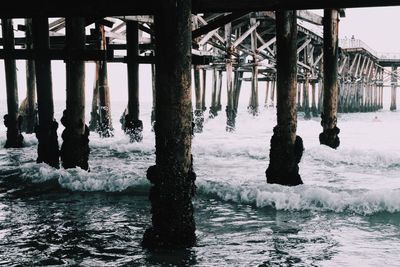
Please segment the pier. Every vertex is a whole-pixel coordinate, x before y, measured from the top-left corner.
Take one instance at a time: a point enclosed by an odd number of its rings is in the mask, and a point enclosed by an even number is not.
[[[34,131],[38,139],[38,163],[44,162],[55,168],[81,168],[89,171],[90,131],[104,138],[112,138],[114,126],[111,122],[110,89],[108,83],[107,64],[126,64],[128,76],[126,111],[121,116],[122,128],[132,142],[141,142],[143,138],[143,124],[140,113],[139,92],[139,64],[152,64],[153,83],[153,107],[152,122],[156,138],[156,163],[147,170],[147,177],[152,185],[149,196],[152,207],[152,224],[144,234],[143,245],[151,249],[165,247],[183,248],[193,246],[196,241],[193,203],[196,176],[193,167],[196,161],[191,152],[192,137],[202,133],[205,117],[214,118],[222,112],[226,114],[225,131],[235,132],[239,101],[248,101],[249,116],[257,116],[260,109],[259,90],[266,90],[266,97],[261,101],[266,108],[276,108],[277,120],[270,143],[270,159],[266,174],[266,182],[292,186],[302,184],[298,166],[304,150],[302,138],[297,135],[297,116],[301,112],[306,119],[320,116],[321,122],[320,143],[334,149],[340,146],[338,112],[372,112],[383,108],[383,88],[391,88],[391,110],[397,110],[396,95],[400,57],[376,53],[360,40],[353,39],[339,40],[340,20],[346,16],[345,8],[400,5],[400,1],[326,1],[243,1],[177,0],[130,2],[116,0],[111,7],[86,0],[77,8],[69,4],[55,3],[41,7],[25,8],[13,3],[0,10],[2,29],[0,59],[4,60],[8,110],[4,117],[7,134],[6,149],[23,147],[23,132],[30,133]],[[60,122],[55,120],[51,71],[51,60],[64,60],[66,70],[66,108]],[[96,62],[96,69],[90,120],[85,117],[85,62]],[[19,108],[15,60],[27,60],[27,98]],[[251,83],[250,99],[241,98],[242,83]],[[57,132],[59,124],[63,124],[62,143],[59,147]],[[211,90],[211,106],[206,106],[206,91]],[[324,9],[324,16],[317,15],[308,9]],[[227,105],[222,107],[221,94],[227,95]],[[212,88],[206,88],[207,76],[212,78]],[[25,32],[24,37],[14,37],[14,31]],[[191,104],[193,92],[195,96],[195,105]],[[265,82],[266,87],[262,89],[259,82]],[[226,88],[222,88],[222,79],[225,79]],[[24,19],[22,24],[14,25],[19,20]]]

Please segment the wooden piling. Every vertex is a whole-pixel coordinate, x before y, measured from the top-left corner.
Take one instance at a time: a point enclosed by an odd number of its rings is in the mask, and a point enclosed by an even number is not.
[[[99,126],[99,112],[98,114],[99,108],[99,96],[98,92],[99,84],[99,62],[96,62],[95,67],[95,79],[93,87],[92,104],[91,112],[90,115],[89,130],[92,131],[96,131],[96,133]]]
[[[380,109],[384,108],[383,107],[383,69],[380,69],[379,81],[380,95]]]
[[[251,48],[253,53],[252,58],[252,63],[251,84],[251,93],[250,102],[248,108],[249,113],[253,115],[253,116],[258,115],[259,111],[258,90],[258,73],[257,52],[257,39],[256,32],[255,30],[251,32]],[[250,18],[250,25],[252,26],[256,24],[256,18]]]
[[[23,146],[23,137],[21,133],[19,120],[18,115],[18,93],[17,80],[16,63],[15,59],[7,58],[4,59],[5,71],[6,86],[7,100],[7,113],[4,117],[4,124],[7,128],[5,148],[18,148]],[[12,19],[1,19],[2,23],[3,45],[4,50],[9,52],[14,49],[14,42],[13,23]]]
[[[154,131],[155,121],[156,117],[155,113],[156,105],[156,71],[155,64],[151,64],[152,85],[152,104],[151,121],[152,131]],[[152,54],[153,54],[154,57],[154,51]]]
[[[126,134],[128,134],[131,142],[141,142],[143,138],[143,123],[140,119],[139,85],[139,64],[135,58],[139,55],[139,25],[137,21],[126,20],[126,25],[127,51],[128,64],[127,62],[128,82],[128,112],[125,116],[124,124],[123,128]]]
[[[391,111],[395,111],[397,108],[396,104],[396,100],[397,82],[397,66],[395,65],[392,66],[391,83],[391,102],[390,109]]]
[[[243,71],[237,70],[235,72],[234,89],[234,108],[236,115],[238,112],[238,108],[240,96],[242,81],[243,75]]]
[[[233,49],[231,39],[232,29],[232,25],[233,24],[229,23],[225,25],[225,32],[226,56],[225,61],[226,75],[227,95],[227,99],[226,114],[227,118],[226,131],[231,132],[235,130],[236,114],[234,108],[234,91],[233,68],[233,55],[232,57]]]
[[[324,87],[323,81],[323,77],[320,76],[318,80],[318,103],[317,105],[318,113],[322,113],[323,107],[323,94],[324,90],[323,85]]]
[[[264,106],[266,109],[269,105],[270,98],[269,100],[270,94],[270,86],[271,82],[270,81],[266,81],[266,85],[265,90],[266,88],[265,93],[266,91],[265,97]]]
[[[303,111],[302,103],[301,98],[302,100],[301,95],[302,84],[301,82],[297,82],[297,109],[299,111]]]
[[[307,72],[305,75],[305,78],[303,90],[303,104],[305,115],[304,119],[310,119],[311,117],[309,101],[309,81],[309,75]]]
[[[21,131],[29,134],[34,133],[36,124],[38,124],[37,114],[36,95],[36,90],[35,65],[34,60],[30,59],[26,61],[26,77],[27,95],[23,102],[20,105],[18,114],[22,119],[21,127]],[[25,48],[28,50],[33,50],[32,29],[32,19],[25,19],[25,36],[26,44]]]
[[[37,58],[34,62],[35,64],[37,96],[38,106],[39,124],[35,127],[35,132],[38,139],[38,155],[37,162],[39,163],[43,162],[57,168],[59,167],[59,156],[60,156],[57,132],[58,124],[54,118],[54,108],[52,87],[52,83],[51,60],[44,58]],[[35,50],[45,50],[49,49],[49,27],[48,18],[38,17],[32,18],[32,29],[33,45]]]
[[[203,112],[207,109],[206,106],[206,96],[207,84],[206,79],[207,81],[207,71],[204,67],[202,73],[202,96],[201,100],[202,104],[202,108]]]
[[[218,73],[218,79],[217,96],[217,110],[220,111],[222,110],[221,98],[222,88],[222,79],[223,75],[222,70],[219,70]]]
[[[267,183],[276,183],[284,185],[295,185],[302,184],[301,178],[298,172],[299,170],[298,163],[300,162],[304,148],[302,139],[296,135],[297,121],[296,96],[297,76],[297,27],[296,10],[287,11],[279,10],[276,13],[277,51],[277,125],[274,128],[274,133],[271,139],[270,162],[266,173]]]
[[[89,130],[85,123],[85,61],[73,59],[68,59],[66,62],[66,78],[67,82],[66,105],[66,109],[60,122],[66,127],[62,134],[63,142],[61,149],[61,157],[63,168],[70,168],[79,167],[85,170],[89,169],[88,163],[89,151]],[[70,17],[66,19],[66,43],[68,51],[79,49],[83,50],[85,47],[85,19],[81,17]]]
[[[113,131],[111,113],[110,95],[108,82],[107,60],[102,60],[98,62],[98,85],[99,107],[99,123],[98,132],[101,137],[105,138],[114,136]],[[98,46],[99,50],[107,50],[107,43],[104,26],[100,24],[96,23],[96,31],[98,38]]]
[[[213,68],[212,73],[212,86],[211,101],[211,105],[209,111],[209,117],[212,118],[216,117],[218,115],[217,96],[217,91],[218,77],[216,68]]]
[[[311,84],[312,103],[311,106],[311,113],[313,117],[317,117],[318,116],[318,112],[316,102],[316,81],[312,81]]]
[[[270,97],[271,95],[270,102],[270,106],[273,107],[275,106],[275,98],[276,86],[276,82],[274,77],[272,81],[271,80]]]
[[[201,133],[203,130],[204,117],[202,105],[202,92],[201,83],[200,70],[200,66],[196,65],[194,67],[193,65],[194,77],[195,96],[195,100],[194,121],[194,129],[193,129],[195,133]]]
[[[146,230],[143,240],[143,245],[148,248],[162,247],[167,248],[180,248],[193,246],[196,239],[195,232],[194,211],[191,199],[195,192],[193,165],[191,154],[192,126],[191,79],[191,0],[166,0],[159,3],[155,16],[156,54],[156,84],[157,88],[156,103],[156,123],[155,127],[156,141],[156,165],[149,168],[147,172],[147,177],[153,185],[150,190],[150,199],[152,207],[152,227]]]
[[[337,97],[338,87],[337,83],[338,77],[338,21],[339,21],[337,9],[324,9],[324,47],[323,56],[324,84],[323,111],[321,114],[321,123],[323,130],[319,137],[320,143],[328,146],[332,148],[336,148],[339,146],[340,142],[338,135],[340,131],[337,125],[337,119],[336,115],[337,111]]]

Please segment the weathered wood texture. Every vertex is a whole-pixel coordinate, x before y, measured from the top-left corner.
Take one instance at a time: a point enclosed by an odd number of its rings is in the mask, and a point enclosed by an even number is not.
[[[79,167],[88,171],[89,144],[89,130],[85,123],[85,65],[84,61],[71,59],[66,61],[66,81],[67,79],[66,107],[61,122],[65,127],[62,135],[63,141],[61,149],[61,157],[63,168],[70,168]],[[85,41],[85,20],[79,17],[66,18],[66,31],[67,49],[84,49]]]
[[[202,101],[203,101],[202,94],[201,75],[200,66],[196,65],[194,66],[193,67],[194,86],[195,96],[195,100],[194,121],[194,130],[193,128],[194,133],[201,133],[203,130],[204,116],[202,106],[203,106]]]
[[[54,167],[59,167],[59,148],[57,132],[58,124],[54,118],[54,110],[52,81],[51,62],[49,59],[35,59],[36,83],[38,107],[39,123],[36,127],[35,132],[38,139],[38,155],[37,162],[44,162]],[[47,49],[49,46],[48,18],[32,18],[33,45],[35,49]]]
[[[7,106],[7,113],[4,117],[4,124],[7,129],[5,148],[17,148],[23,146],[23,137],[21,134],[20,128],[18,120],[18,89],[17,82],[16,61],[13,59],[4,59],[5,76],[6,84]],[[2,31],[4,42],[4,50],[9,51],[14,49],[14,42],[13,23],[12,19],[2,19]]]
[[[80,3],[79,9],[73,2],[60,2],[46,1],[39,5],[23,5],[19,2],[10,2],[0,10],[0,17],[9,18],[13,17],[18,18],[37,16],[58,17],[81,16],[99,17],[125,15],[146,15],[153,14],[160,4],[160,0],[132,1],[114,0],[112,5],[106,2],[104,4],[94,0],[87,0]],[[400,6],[399,0],[363,0],[365,1],[353,0],[342,1],[336,0],[305,0],[301,1],[295,0],[270,1],[260,0],[250,0],[246,1],[238,0],[222,0],[218,1],[212,0],[194,0],[192,9],[193,13],[197,13],[212,12],[219,13],[241,11],[255,11],[293,9],[305,10],[310,9],[337,8],[365,7],[384,6]]]
[[[36,83],[35,64],[33,60],[26,60],[26,76],[27,96],[21,104],[19,110],[19,114],[22,118],[21,131],[28,133],[34,133],[36,123],[38,123],[37,118],[36,95]],[[25,29],[26,39],[26,44],[25,49],[33,50],[32,29],[32,19],[25,19],[25,23],[26,31]]]
[[[140,114],[139,91],[139,65],[137,61],[135,61],[135,57],[139,55],[139,23],[136,21],[126,21],[126,25],[127,51],[127,56],[128,60],[127,64],[128,78],[128,113],[125,117],[125,125],[123,126],[125,133],[129,135],[131,142],[138,142],[142,141],[143,137],[142,133],[143,131],[143,122],[139,118]]]
[[[309,119],[311,118],[309,102],[309,89],[310,85],[309,80],[309,75],[307,72],[305,75],[305,80],[303,90],[303,107],[305,114],[305,119]]]
[[[230,132],[235,130],[236,118],[236,113],[234,109],[234,90],[233,67],[233,58],[232,54],[234,49],[232,45],[231,34],[232,36],[232,23],[225,24],[225,42],[226,52],[225,63],[226,77],[227,95],[227,99],[226,114],[227,118],[226,131]]]
[[[338,14],[338,10],[334,9],[324,9],[324,52],[323,57],[324,83],[323,106],[323,111],[321,114],[321,123],[323,130],[319,137],[320,143],[336,149],[339,146],[340,142],[338,135],[340,131],[337,125],[337,106],[338,84],[338,25],[339,21]]]
[[[296,15],[295,11],[276,11],[276,18],[277,44],[277,126],[274,127],[274,133],[271,139],[270,162],[266,173],[267,183],[276,183],[284,185],[295,185],[302,184],[298,166],[304,149],[302,139],[296,135],[297,125],[296,93],[297,77],[297,32]]]
[[[98,92],[99,86],[99,62],[96,62],[95,67],[95,78],[93,87],[92,104],[90,116],[89,126],[89,130],[92,131],[97,131],[97,130],[99,126],[99,115],[98,111],[99,107],[99,96]]]
[[[176,247],[189,247],[194,245],[196,238],[195,233],[194,208],[191,200],[195,190],[195,175],[192,168],[191,143],[192,137],[191,71],[191,0],[166,0],[158,5],[159,9],[155,16],[156,50],[157,59],[156,64],[156,120],[155,124],[156,144],[156,165],[148,169],[147,176],[153,185],[150,191],[150,199],[152,207],[152,227],[146,230],[143,240],[143,245],[150,248],[161,247],[171,248]]]
[[[114,136],[112,122],[111,113],[110,94],[110,90],[108,82],[107,60],[102,60],[97,62],[98,66],[98,86],[99,108],[99,123],[98,132],[101,137],[105,138]],[[107,51],[107,43],[104,26],[96,23],[96,31],[98,38],[98,47],[100,50]]]

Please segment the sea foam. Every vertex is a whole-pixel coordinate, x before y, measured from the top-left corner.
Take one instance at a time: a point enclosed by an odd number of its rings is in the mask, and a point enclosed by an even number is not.
[[[258,183],[236,184],[222,183],[211,181],[200,181],[197,183],[199,193],[204,195],[216,197],[223,200],[252,205],[262,208],[265,207],[273,208],[277,210],[300,211],[304,210],[317,211],[340,212],[352,212],[364,215],[380,212],[400,212],[400,189],[370,190],[342,190],[335,188],[325,187],[321,187],[310,185],[302,185],[294,187],[288,187],[277,185]]]

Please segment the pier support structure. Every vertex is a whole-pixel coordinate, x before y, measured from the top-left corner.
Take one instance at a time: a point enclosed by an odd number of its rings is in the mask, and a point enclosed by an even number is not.
[[[21,104],[19,108],[19,114],[22,118],[21,131],[29,134],[34,133],[36,124],[38,124],[37,116],[36,93],[36,89],[35,82],[36,84],[35,69],[35,61],[29,58],[26,62],[26,76],[27,96]],[[32,19],[25,19],[25,34],[26,42],[25,49],[29,50],[33,50],[32,27]]]
[[[251,84],[251,94],[249,103],[248,108],[248,112],[254,116],[258,115],[259,111],[258,87],[258,72],[257,51],[257,39],[256,30],[252,31],[250,36],[251,42],[251,48],[253,53],[252,58]],[[252,26],[256,24],[256,18],[250,18],[250,26]]]
[[[318,112],[316,102],[316,86],[317,82],[315,80],[311,82],[311,92],[312,100],[311,109],[311,113],[313,117],[317,117],[318,116]]]
[[[143,246],[150,248],[164,247],[169,248],[180,248],[193,246],[196,240],[195,231],[194,211],[192,201],[195,190],[195,176],[193,169],[191,152],[192,130],[191,75],[191,0],[166,0],[161,2],[155,14],[156,56],[156,85],[157,89],[156,102],[156,122],[155,126],[156,144],[156,165],[149,168],[147,172],[147,177],[152,184],[149,196],[152,208],[152,227],[146,230],[143,239]]]
[[[108,81],[107,60],[102,60],[97,62],[98,67],[96,68],[98,72],[98,96],[99,120],[98,127],[97,131],[101,137],[110,137],[114,136],[113,131],[111,113],[110,95]],[[104,25],[96,23],[96,33],[98,37],[98,46],[99,50],[107,50],[107,42],[105,32]]]
[[[391,111],[395,111],[397,108],[396,101],[397,83],[397,66],[395,65],[393,66],[392,67],[391,84],[391,102],[390,109]]]
[[[212,75],[211,100],[211,105],[209,111],[209,117],[212,118],[216,117],[218,115],[217,96],[218,91],[217,87],[218,81],[218,76],[217,69],[214,67],[212,70]]]
[[[38,139],[38,155],[37,162],[39,163],[44,162],[56,168],[59,168],[59,155],[60,157],[57,131],[58,127],[58,124],[54,118],[54,109],[53,96],[51,63],[50,59],[42,58],[37,58],[35,61],[36,81],[38,108],[39,122],[35,128],[35,132]],[[32,19],[32,25],[33,43],[34,49],[41,50],[45,50],[49,49],[49,27],[48,18],[36,17]]]
[[[63,168],[70,168],[79,167],[85,170],[89,169],[88,163],[89,151],[89,129],[85,124],[85,62],[81,60],[69,59],[66,62],[66,76],[67,82],[66,109],[60,122],[66,127],[62,134],[63,142],[61,149],[61,157]],[[66,40],[68,49],[72,49],[83,50],[85,47],[85,19],[80,17],[71,17],[66,19]]]
[[[323,111],[321,114],[321,124],[323,128],[323,132],[319,136],[320,143],[328,146],[332,148],[336,148],[339,146],[340,142],[338,135],[340,131],[337,125],[337,106],[338,84],[338,28],[339,18],[337,9],[324,9],[324,51],[323,56],[324,84],[323,107]]]
[[[232,31],[232,23],[225,24],[225,32],[226,54],[225,61],[226,75],[227,97],[226,115],[227,117],[226,131],[231,132],[235,130],[236,118],[236,113],[234,107],[234,91],[233,68],[233,57],[232,55],[234,48],[232,45],[231,37]]]
[[[5,71],[6,84],[7,102],[7,113],[4,117],[4,124],[7,129],[5,148],[18,148],[23,146],[23,137],[21,133],[20,125],[20,121],[18,117],[18,92],[17,81],[16,64],[16,60],[9,58],[4,59]],[[12,19],[2,19],[2,31],[4,44],[3,45],[5,51],[12,51],[14,48],[14,42],[13,23]]]
[[[204,115],[203,106],[203,102],[202,104],[203,99],[202,94],[203,96],[201,81],[201,75],[200,66],[196,65],[194,67],[193,65],[194,77],[195,100],[194,119],[194,132],[196,133],[200,133],[203,131]]]
[[[297,26],[296,11],[292,10],[288,11],[278,10],[276,14],[277,48],[277,126],[274,127],[274,133],[271,139],[270,158],[270,162],[266,172],[267,182],[293,186],[302,184],[298,164],[300,162],[304,148],[302,138],[296,135],[297,123],[296,95],[297,83]]]
[[[139,92],[139,64],[135,58],[139,55],[139,26],[137,21],[132,21],[128,20],[126,23],[126,27],[127,31],[126,34],[127,38],[128,76],[128,111],[125,117],[124,121],[125,125],[123,127],[125,133],[129,135],[131,142],[141,142],[143,138],[143,122],[139,118],[140,113]]]
[[[97,131],[99,127],[99,112],[98,114],[99,106],[99,95],[98,91],[99,87],[99,62],[96,62],[95,71],[95,79],[93,87],[92,103],[91,114],[90,112],[89,130],[92,131]]]
[[[309,79],[310,81],[310,75],[309,73],[305,73],[305,78],[303,90],[303,104],[305,115],[305,119],[310,119],[311,117],[309,101],[309,90],[310,84]]]

